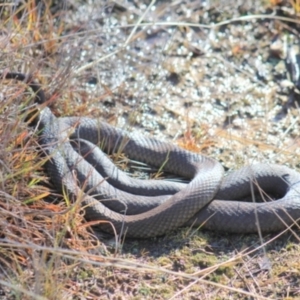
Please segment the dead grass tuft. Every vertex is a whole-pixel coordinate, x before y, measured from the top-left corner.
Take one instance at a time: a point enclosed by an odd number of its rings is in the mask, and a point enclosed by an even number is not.
[[[11,278],[16,282],[10,282],[11,286],[0,285],[4,292],[9,288],[8,295],[17,299],[23,295],[27,295],[27,299],[32,299],[32,295],[43,295],[48,299],[62,299],[62,291],[66,289],[66,282],[62,282],[62,278],[68,278],[74,267],[73,262],[70,264],[62,259],[62,255],[55,253],[55,249],[60,248],[71,249],[86,253],[99,248],[100,243],[84,224],[84,216],[81,210],[80,201],[68,207],[69,200],[63,199],[61,195],[56,195],[53,187],[49,186],[49,181],[41,167],[44,160],[40,155],[34,131],[29,129],[26,123],[22,122],[20,105],[6,105],[12,102],[11,98],[16,99],[15,95],[7,97],[5,92],[4,99],[1,104],[1,110],[6,112],[0,119],[0,140],[4,141],[0,146],[1,169],[0,216],[0,266],[2,273],[0,280]],[[4,92],[8,87],[17,90],[21,88],[17,85],[6,82],[2,88]],[[49,195],[56,198],[57,202],[53,203],[48,201]],[[47,247],[47,251],[38,250],[40,246]],[[24,97],[20,96],[20,100],[25,101]]]

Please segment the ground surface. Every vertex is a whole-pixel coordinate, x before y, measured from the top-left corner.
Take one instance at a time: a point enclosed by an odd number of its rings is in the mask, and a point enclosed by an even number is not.
[[[299,3],[268,1],[239,2],[217,1],[190,1],[127,2],[71,1],[61,6],[54,2],[49,8],[31,1],[18,7],[12,5],[4,6],[1,12],[3,22],[1,34],[1,69],[15,70],[34,73],[49,95],[55,115],[78,115],[99,116],[114,125],[173,142],[215,158],[222,163],[227,171],[255,162],[280,163],[299,171],[299,112],[297,98],[297,62],[291,64],[295,72],[288,72],[287,54],[290,61],[297,60],[299,29]],[[37,183],[48,181],[36,155],[36,140],[20,116],[25,91],[22,85],[3,82],[1,109],[1,151],[0,254],[0,289],[3,299],[251,299],[300,299],[299,229],[294,229],[278,235],[227,235],[203,231],[181,229],[164,237],[145,240],[126,240],[121,247],[104,236],[98,242],[84,225],[79,209],[66,210],[68,203],[50,204],[40,199],[49,197],[49,190]]]

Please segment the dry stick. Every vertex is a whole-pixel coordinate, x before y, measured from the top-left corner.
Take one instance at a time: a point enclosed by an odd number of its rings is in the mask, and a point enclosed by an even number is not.
[[[264,244],[263,239],[261,228],[259,221],[257,210],[256,207],[254,213],[255,215],[256,225],[259,238],[262,245]],[[250,186],[252,202],[254,203],[256,202],[254,190],[253,184],[253,180],[250,180]],[[262,246],[263,254],[264,252],[264,257],[267,257],[266,251],[264,246],[263,248]]]
[[[136,24],[114,26],[110,27],[118,29],[121,28],[144,27],[152,25],[156,25],[169,27],[174,26],[183,26],[199,28],[212,29],[225,25],[228,25],[235,22],[252,20],[259,19],[271,19],[289,22],[291,23],[300,24],[300,20],[291,19],[291,18],[272,15],[253,15],[245,16],[234,18],[214,24],[210,25],[194,23],[184,22],[161,22],[141,23],[137,26]],[[33,46],[40,45],[50,41],[61,40],[80,35],[84,32],[77,32],[79,33],[74,33],[49,39],[37,42],[33,44],[28,44],[22,48],[30,48]],[[85,34],[98,33],[99,29],[90,30],[84,31]],[[91,67],[94,63],[102,61],[102,60],[111,56],[111,54],[108,55],[92,63],[88,64]],[[118,53],[123,49],[119,49],[114,51],[112,55]],[[81,67],[75,71],[76,74],[79,69],[81,72]],[[85,69],[87,69],[83,67]]]
[[[139,25],[140,27],[145,26],[155,25],[164,26],[182,26],[199,28],[212,29],[232,23],[236,22],[253,20],[258,19],[271,19],[284,21],[293,23],[300,24],[300,20],[297,20],[286,17],[276,16],[271,14],[269,15],[251,15],[234,18],[214,24],[210,25],[193,23],[187,22],[174,22],[170,21],[160,22],[154,22],[142,23]],[[137,25],[129,24],[131,25],[127,25],[117,26],[114,28],[129,28]]]
[[[119,49],[114,51],[105,56],[100,58],[100,59],[97,60],[87,64],[81,67],[74,71],[75,74],[79,74],[83,71],[92,67],[96,64],[107,59],[108,58],[120,52],[123,48],[121,48]]]
[[[129,36],[123,46],[124,48],[130,43],[131,39],[142,22],[144,18],[153,5],[155,4],[156,0],[152,0],[151,2],[145,11],[139,19],[137,23],[135,25]]]

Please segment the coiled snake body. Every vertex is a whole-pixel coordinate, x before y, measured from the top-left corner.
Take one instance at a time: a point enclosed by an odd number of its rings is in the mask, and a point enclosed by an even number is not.
[[[226,232],[246,233],[255,232],[260,228],[263,232],[279,231],[295,223],[300,216],[300,174],[287,167],[273,164],[257,164],[245,167],[224,177],[223,167],[214,159],[180,149],[175,145],[118,129],[98,120],[84,117],[76,117],[56,118],[47,106],[39,112],[37,123],[41,130],[40,143],[48,158],[45,168],[56,188],[75,199],[80,198],[85,209],[87,219],[109,221],[101,223],[101,229],[112,233],[112,224],[118,233],[125,232],[126,236],[142,238],[161,235],[180,226],[201,226],[208,229]],[[163,166],[163,170],[191,179],[188,184],[170,182],[163,180],[140,180],[131,178],[116,168],[98,146],[102,147],[105,152],[112,152],[120,150],[132,159],[141,161],[159,168]],[[21,73],[3,73],[2,78],[26,81],[36,94],[36,103],[45,103],[44,93],[39,85]],[[257,195],[262,199],[269,200],[269,196],[277,200],[265,202],[255,202]]]

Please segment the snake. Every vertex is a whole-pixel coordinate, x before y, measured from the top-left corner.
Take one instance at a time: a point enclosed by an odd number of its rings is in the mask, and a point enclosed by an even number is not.
[[[275,164],[258,163],[246,166],[234,171],[225,173],[223,166],[216,160],[207,156],[185,150],[170,142],[163,141],[134,132],[130,132],[113,126],[101,120],[88,117],[56,117],[50,109],[44,92],[40,84],[33,80],[32,76],[16,72],[1,72],[1,78],[22,81],[30,87],[34,93],[34,100],[39,109],[32,125],[37,129],[39,143],[46,158],[45,169],[55,189],[81,205],[85,212],[85,218],[89,221],[97,221],[97,227],[104,231],[132,238],[145,238],[164,235],[180,227],[189,226],[227,233],[255,233],[259,231],[266,233],[280,231],[296,224],[300,217],[300,173],[286,166]],[[127,173],[117,168],[108,155],[121,152],[130,159],[137,160],[167,172],[187,179],[187,183],[150,179],[145,180],[130,177]]]

